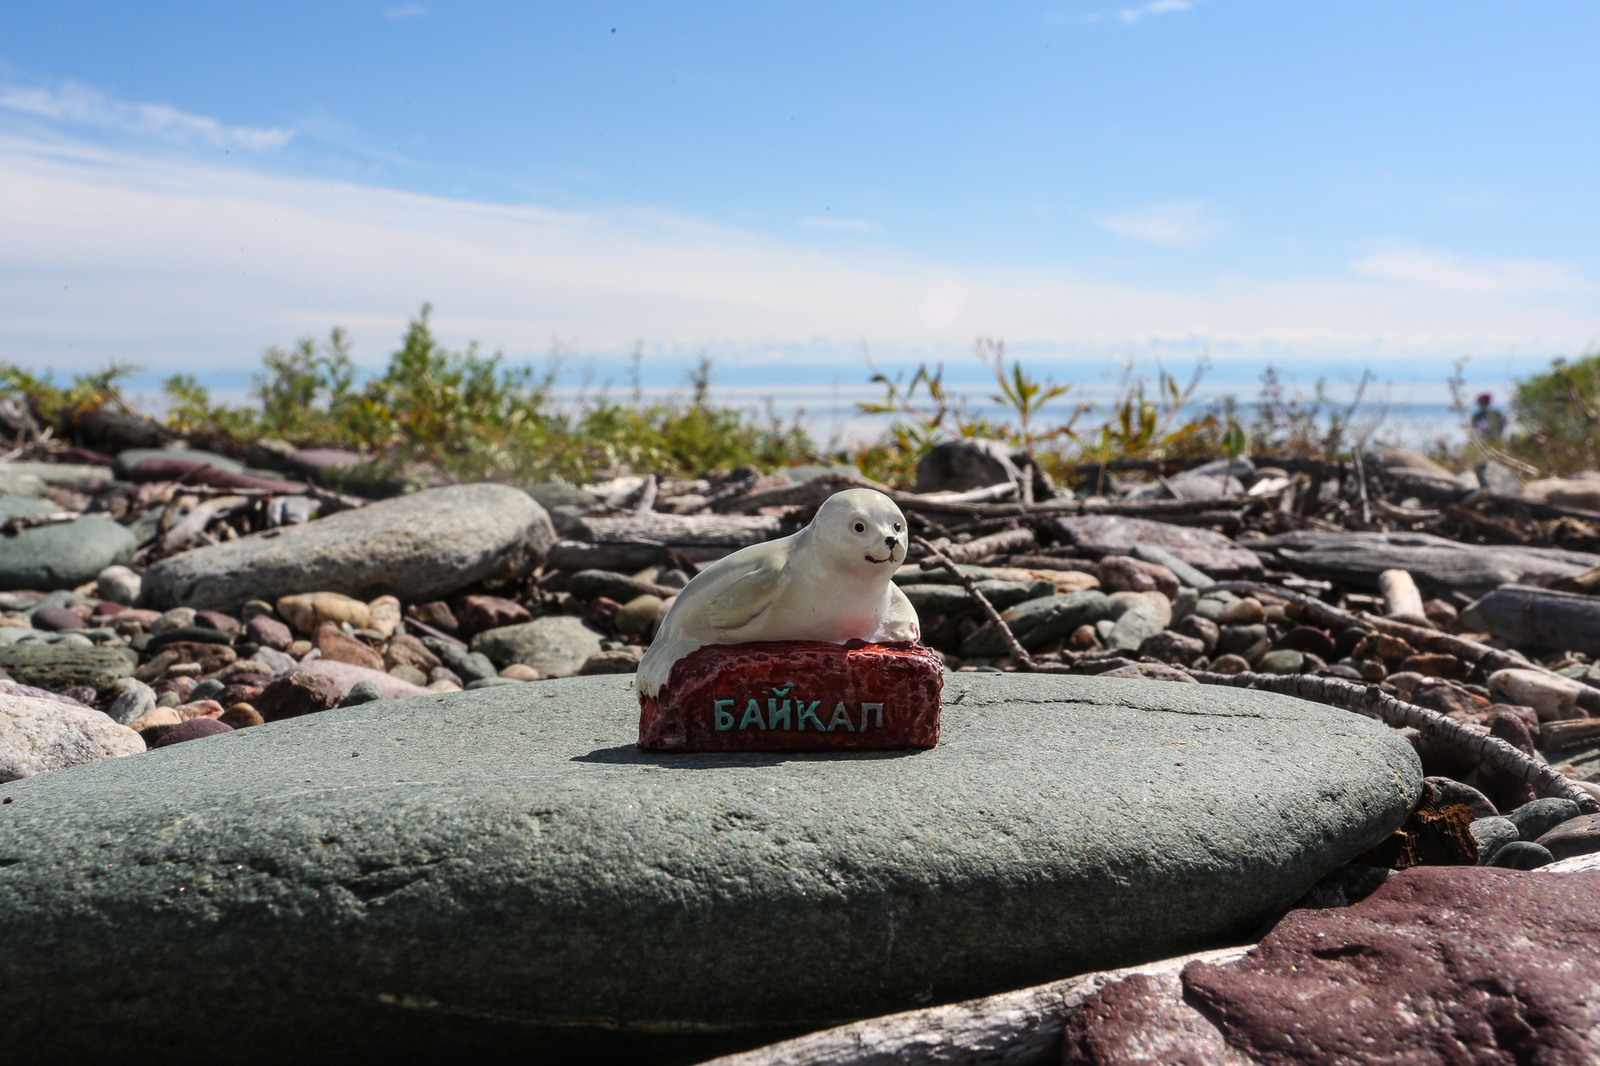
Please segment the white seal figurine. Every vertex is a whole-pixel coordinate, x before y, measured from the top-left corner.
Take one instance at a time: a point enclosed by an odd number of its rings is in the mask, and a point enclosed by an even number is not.
[[[829,496],[806,527],[793,535],[738,550],[701,571],[675,598],[638,670],[637,685],[640,695],[657,696],[677,661],[704,645],[783,640],[898,642],[915,640],[920,632],[914,607],[891,579],[905,558],[909,536],[904,515],[889,497],[872,489],[851,489]]]

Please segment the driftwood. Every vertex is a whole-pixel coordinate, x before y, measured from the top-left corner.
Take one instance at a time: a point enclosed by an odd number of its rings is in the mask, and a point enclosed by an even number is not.
[[[942,553],[939,547],[920,537],[913,536],[912,541],[926,556],[919,565],[925,570],[941,567],[947,570],[952,576],[980,606],[989,621],[995,625],[1006,642],[1013,659],[1026,670],[1034,669],[1032,657],[1022,646],[999,613],[976,586],[972,579],[960,571],[958,563]]]
[[[1005,553],[1025,551],[1036,547],[1037,541],[1034,532],[1028,528],[1018,528],[999,532],[958,544],[935,541],[931,545],[945,557],[956,563],[971,563]],[[930,543],[917,537],[917,543]]]
[[[1524,781],[1544,796],[1573,800],[1583,813],[1600,813],[1600,803],[1552,767],[1536,761],[1509,744],[1435,712],[1385,694],[1377,685],[1363,685],[1346,680],[1305,675],[1266,675],[1247,672],[1229,675],[1189,670],[1189,674],[1202,684],[1261,689],[1371,715],[1396,728],[1411,727],[1437,741],[1469,751],[1497,771]]]
[[[1121,969],[1087,974],[1044,985],[958,1003],[875,1018],[803,1036],[752,1051],[712,1060],[702,1066],[955,1066],[962,1063],[995,1066],[1052,1066],[1062,1061],[1061,1034],[1068,1019],[1085,1000],[1105,986],[1135,975],[1160,976],[1179,974],[1191,961],[1222,965],[1242,957],[1250,948],[1233,946]]]
[[[1600,656],[1600,597],[1509,583],[1488,593],[1468,607],[1462,614],[1462,622],[1516,645],[1527,645],[1554,650],[1569,650]]]
[[[586,518],[579,526],[579,534],[593,544],[630,544],[662,546],[740,548],[795,533],[799,527],[796,523],[770,516],[746,516],[650,514],[616,518]]]
[[[1408,571],[1396,569],[1383,571],[1378,578],[1380,593],[1385,602],[1385,616],[1413,624],[1428,625],[1420,590]]]
[[[1560,576],[1575,573],[1600,563],[1600,555],[1559,549],[1512,546],[1497,547],[1463,544],[1423,533],[1327,532],[1303,530],[1251,542],[1252,549],[1274,553],[1290,568],[1304,575],[1375,590],[1379,573],[1392,569],[1408,570],[1423,591],[1431,594],[1459,590],[1478,597],[1503,584],[1514,583],[1530,574]]]
[[[23,529],[75,521],[83,516],[82,512],[70,511],[61,511],[41,514],[21,514],[9,516],[0,522],[0,535],[8,535],[16,533]]]
[[[547,568],[574,572],[589,569],[630,573],[658,564],[698,573],[698,565],[692,571],[677,560],[687,560],[692,564],[702,564],[723,558],[738,548],[685,545],[677,546],[641,543],[617,543],[595,544],[579,541],[561,540],[550,549],[546,561]]]

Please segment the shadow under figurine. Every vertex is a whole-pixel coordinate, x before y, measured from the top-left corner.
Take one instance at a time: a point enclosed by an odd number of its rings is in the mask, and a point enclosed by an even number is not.
[[[828,497],[807,527],[790,536],[742,549],[702,570],[676,597],[637,671],[641,708],[639,748],[684,751],[845,750],[932,747],[938,742],[943,666],[937,655],[917,642],[920,632],[914,608],[891,579],[904,560],[909,537],[904,516],[890,498],[871,489],[851,489]]]

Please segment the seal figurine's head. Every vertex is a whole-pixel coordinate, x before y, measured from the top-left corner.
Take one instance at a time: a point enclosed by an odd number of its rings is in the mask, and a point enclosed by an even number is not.
[[[868,575],[886,582],[905,559],[909,538],[905,517],[895,503],[883,493],[870,489],[851,489],[834,494],[821,505],[809,527],[816,555],[829,566],[848,573]]]

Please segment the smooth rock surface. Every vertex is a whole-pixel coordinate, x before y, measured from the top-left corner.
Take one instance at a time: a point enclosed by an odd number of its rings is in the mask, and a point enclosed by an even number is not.
[[[55,692],[76,686],[86,686],[104,692],[119,678],[131,676],[134,671],[133,664],[121,649],[61,644],[29,643],[0,646],[0,667],[21,683]]]
[[[575,675],[586,661],[601,650],[600,643],[604,635],[576,616],[559,615],[540,618],[523,624],[487,630],[476,635],[471,641],[471,652],[483,654],[494,663],[502,666],[517,662],[532,667],[544,677],[569,677]]]
[[[158,1042],[164,1055],[262,1062],[292,1053],[363,1058],[461,1046],[532,1054],[557,1030],[583,1039],[586,1062],[627,1033],[737,1034],[746,1046],[839,1021],[999,991],[1238,937],[1402,823],[1421,791],[1420,767],[1398,735],[1365,717],[1265,693],[1135,681],[1001,674],[955,678],[946,686],[942,744],[920,753],[671,755],[636,750],[637,705],[629,678],[579,678],[340,709],[15,784],[0,814],[0,987],[7,988],[0,1038],[14,1052],[111,1057]],[[249,1009],[185,1014],[194,993]]]
[[[143,575],[144,601],[159,608],[183,605],[231,611],[252,597],[270,600],[308,590],[334,591],[364,600],[399,589],[416,601],[441,596],[485,578],[522,574],[540,561],[556,537],[544,510],[525,493],[506,486],[482,483],[430,490],[335,514],[308,524],[289,526],[191,551],[159,561]]]
[[[67,522],[30,527],[0,538],[0,590],[21,589],[72,589],[93,580],[107,567],[128,563],[137,547],[136,537],[128,529],[103,516],[90,516]],[[59,509],[51,502],[0,496],[0,516],[53,513]]]
[[[9,782],[54,770],[145,751],[145,743],[137,733],[97,711],[45,700],[6,695],[0,697],[0,782]],[[0,871],[8,864],[4,850],[0,848]]]

